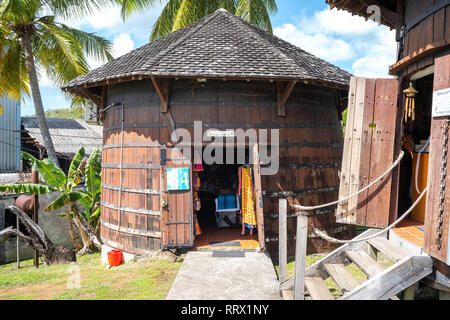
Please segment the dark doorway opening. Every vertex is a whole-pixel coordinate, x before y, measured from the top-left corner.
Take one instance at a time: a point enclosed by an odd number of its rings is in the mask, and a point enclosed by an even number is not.
[[[414,121],[409,121],[405,124],[404,129],[402,143],[402,150],[406,153],[402,161],[400,167],[399,201],[398,212],[401,215],[408,210],[419,197],[427,185],[429,152],[429,140],[431,132],[432,103],[433,99],[433,87],[434,75],[432,74],[412,82],[415,89],[420,92],[415,96],[415,117]],[[407,220],[407,223],[414,224],[423,224],[425,219],[426,196],[414,210]]]
[[[247,165],[251,165],[249,159],[250,159],[249,148],[235,149],[226,148],[223,152],[219,160],[212,164],[203,163],[202,171],[193,173],[198,175],[200,182],[197,192],[201,208],[196,212],[199,225],[202,233],[196,237],[195,247],[227,247],[251,249],[258,247],[258,239],[256,230],[255,229],[252,236],[247,228],[244,236],[241,234],[242,230],[242,215],[240,210],[242,206],[242,199],[238,196],[239,192],[240,182],[238,173],[240,166]],[[216,155],[213,151],[211,155],[217,159]],[[245,155],[244,159],[238,154]]]

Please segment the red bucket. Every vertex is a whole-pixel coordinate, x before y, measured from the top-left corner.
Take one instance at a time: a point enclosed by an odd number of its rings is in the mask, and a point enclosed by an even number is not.
[[[122,260],[123,256],[121,251],[117,250],[113,250],[107,253],[108,258],[108,262],[111,267],[115,267],[120,265],[122,262]]]

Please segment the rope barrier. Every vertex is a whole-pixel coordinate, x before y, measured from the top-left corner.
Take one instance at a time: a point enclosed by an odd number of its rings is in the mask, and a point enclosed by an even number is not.
[[[298,210],[303,212],[306,211],[311,211],[320,209],[328,207],[335,205],[339,205],[344,202],[345,202],[359,194],[367,190],[380,181],[394,169],[399,165],[404,156],[404,151],[401,151],[398,158],[397,159],[388,170],[387,170],[380,176],[378,178],[362,189],[344,198],[327,204],[315,206],[307,206],[293,205],[294,208]]]
[[[420,202],[423,198],[427,192],[428,188],[426,188],[422,193],[420,196],[411,207],[411,208],[404,213],[401,217],[392,224],[386,228],[369,237],[355,240],[342,240],[336,239],[327,235],[325,232],[321,231],[316,228],[314,228],[314,233],[315,233],[322,238],[327,241],[333,243],[341,244],[345,244],[356,243],[366,241],[377,237],[392,229],[394,227],[407,217],[415,208]]]

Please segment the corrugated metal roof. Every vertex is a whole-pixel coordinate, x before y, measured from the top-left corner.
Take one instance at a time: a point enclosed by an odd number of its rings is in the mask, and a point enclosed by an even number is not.
[[[0,173],[15,172],[19,171],[20,163],[20,103],[3,97],[4,98],[0,98],[0,103],[3,109],[3,112],[0,116]]]
[[[80,119],[63,119],[47,118],[50,134],[52,138],[56,152],[71,158],[78,152],[81,147],[84,147],[88,156],[96,147],[101,149],[103,138],[103,127],[91,125]],[[43,139],[39,129],[38,123],[36,118],[28,117],[22,117],[22,125],[32,138],[36,139],[40,145],[44,146]]]

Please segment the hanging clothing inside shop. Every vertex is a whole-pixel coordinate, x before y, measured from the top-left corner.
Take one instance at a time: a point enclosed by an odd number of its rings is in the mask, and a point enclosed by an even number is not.
[[[194,215],[194,234],[196,237],[202,234],[202,232],[200,226],[198,222],[198,217],[196,212]]]
[[[201,185],[200,180],[200,178],[197,172],[194,172],[193,177],[193,183],[194,193],[193,206],[195,211],[194,216],[194,235],[197,236],[201,235],[202,233],[200,226],[198,222],[198,216],[197,212],[201,210],[201,204],[200,199],[198,195],[198,191],[199,191]]]
[[[240,181],[241,185],[240,192],[242,199],[242,218],[246,228],[251,229],[255,229],[257,225],[256,220],[256,214],[254,198],[253,183],[253,169],[251,168],[242,167],[240,170]]]

